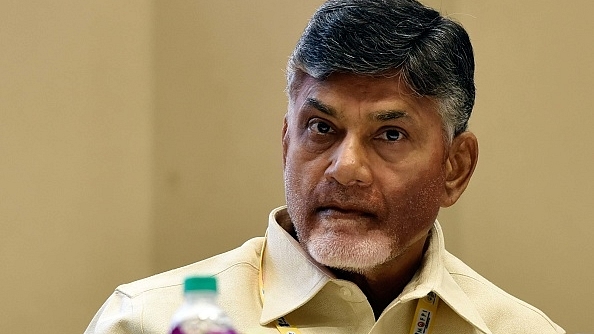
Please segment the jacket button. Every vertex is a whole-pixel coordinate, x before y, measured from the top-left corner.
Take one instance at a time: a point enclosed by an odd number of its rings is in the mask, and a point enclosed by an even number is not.
[[[349,300],[352,295],[352,291],[349,288],[345,287],[341,287],[340,290],[340,292],[345,300]]]

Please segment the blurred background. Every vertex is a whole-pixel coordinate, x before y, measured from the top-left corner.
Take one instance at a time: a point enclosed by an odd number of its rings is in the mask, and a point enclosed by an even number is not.
[[[1,0],[0,5],[0,294],[0,332],[82,333],[96,311],[117,285],[196,261],[237,246],[250,237],[264,235],[269,210],[284,203],[280,139],[281,123],[286,106],[284,71],[286,60],[310,15],[322,1],[234,0],[203,1]],[[592,131],[594,124],[594,47],[592,14],[594,2],[587,0],[558,1],[546,0],[515,1],[429,0],[424,2],[464,24],[472,38],[476,52],[478,97],[470,128],[479,138],[481,153],[475,176],[460,202],[440,215],[449,250],[499,286],[543,310],[570,333],[594,331],[591,300],[594,296],[594,226],[591,212],[594,202],[594,161]]]

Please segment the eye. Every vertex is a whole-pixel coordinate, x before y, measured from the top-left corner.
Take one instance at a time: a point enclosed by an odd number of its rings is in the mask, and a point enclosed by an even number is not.
[[[330,124],[319,119],[313,119],[308,122],[308,128],[309,130],[315,132],[313,133],[324,134],[333,133],[334,131],[331,126]]]
[[[404,136],[403,132],[396,129],[387,129],[379,134],[376,138],[379,139],[391,142],[393,142],[401,140],[405,137]]]

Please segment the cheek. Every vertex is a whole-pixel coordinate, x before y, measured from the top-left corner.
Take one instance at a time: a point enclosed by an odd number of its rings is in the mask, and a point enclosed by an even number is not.
[[[285,177],[290,177],[293,181],[294,186],[306,189],[313,187],[317,183],[322,180],[324,173],[324,165],[322,159],[322,155],[310,153],[301,146],[292,145],[287,147],[287,152],[284,169],[285,173]]]
[[[440,207],[439,205],[444,182],[444,173],[440,170],[421,172],[416,171],[414,176],[404,180],[393,180],[389,183],[396,185],[389,190],[383,193],[390,194],[385,200],[388,204],[390,221],[398,221],[401,223],[392,225],[395,228],[401,231],[406,230],[414,230],[432,225],[436,217]]]
[[[284,175],[286,198],[290,211],[299,211],[306,209],[310,193],[311,193],[314,188],[316,183],[316,179],[314,171],[310,163],[306,161],[296,152],[290,152],[285,161]]]
[[[433,221],[439,210],[441,194],[440,189],[442,188],[443,178],[437,178],[433,179],[425,180],[426,182],[419,185],[419,188],[413,192],[413,196],[410,200],[410,206],[420,215],[419,219],[427,219]]]

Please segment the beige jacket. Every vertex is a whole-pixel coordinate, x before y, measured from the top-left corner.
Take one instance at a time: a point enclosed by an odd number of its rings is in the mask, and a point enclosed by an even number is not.
[[[85,333],[105,334],[110,333],[167,333],[170,318],[182,301],[182,285],[185,277],[191,275],[215,275],[218,281],[220,294],[219,302],[232,319],[239,332],[244,334],[277,333],[274,320],[284,316],[304,334],[343,334],[366,333],[372,334],[409,333],[418,299],[433,291],[441,298],[433,323],[432,334],[468,334],[472,333],[515,334],[535,334],[564,333],[564,331],[539,310],[501,290],[445,250],[442,231],[438,221],[433,227],[428,248],[422,266],[398,298],[387,307],[377,321],[365,296],[356,285],[348,281],[337,279],[326,269],[315,264],[294,239],[277,222],[278,215],[285,214],[285,208],[278,208],[270,214],[263,264],[263,277],[266,299],[262,304],[259,292],[260,255],[265,238],[260,237],[249,240],[238,248],[199,262],[118,287],[96,314]]]

